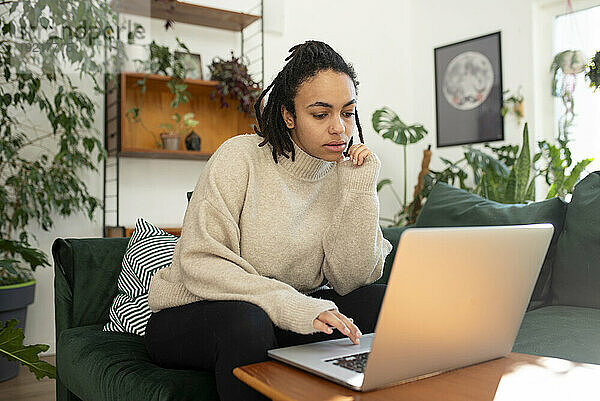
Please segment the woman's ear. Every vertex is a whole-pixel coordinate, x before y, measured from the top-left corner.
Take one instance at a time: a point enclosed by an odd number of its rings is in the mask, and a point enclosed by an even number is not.
[[[287,127],[287,128],[292,129],[295,127],[295,123],[294,116],[286,109],[284,105],[281,105],[281,112],[283,120]]]

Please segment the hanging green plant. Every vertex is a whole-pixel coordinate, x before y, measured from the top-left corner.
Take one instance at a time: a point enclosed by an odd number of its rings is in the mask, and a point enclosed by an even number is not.
[[[503,105],[501,111],[503,117],[510,113],[514,114],[517,119],[518,124],[520,124],[521,120],[524,116],[523,106],[524,98],[521,92],[521,87],[518,88],[517,93],[513,93],[509,90],[503,91]]]
[[[575,117],[574,108],[574,100],[573,95],[575,91],[576,75],[583,72],[586,67],[585,58],[581,50],[565,50],[555,55],[551,65],[551,71],[553,75],[552,86],[552,96],[561,98],[564,106],[565,110],[559,121],[559,127],[558,138],[568,141],[569,129],[573,123]]]
[[[234,56],[231,51],[231,60],[225,60],[219,57],[215,58],[209,68],[211,75],[211,80],[219,81],[219,83],[209,97],[214,100],[218,97],[221,103],[221,107],[230,107],[226,100],[227,96],[234,100],[239,100],[238,110],[242,112],[247,116],[254,116],[254,111],[253,107],[261,92],[260,84],[254,81],[248,72],[247,67],[240,58]]]
[[[595,55],[587,66],[587,70],[585,76],[589,82],[589,86],[594,89],[594,93],[600,86],[600,51],[597,51]]]

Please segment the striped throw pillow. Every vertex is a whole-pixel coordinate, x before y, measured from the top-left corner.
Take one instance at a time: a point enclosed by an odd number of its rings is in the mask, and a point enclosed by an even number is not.
[[[171,235],[138,217],[134,231],[126,249],[122,264],[122,269],[118,279],[118,292],[113,301],[109,311],[109,322],[103,326],[103,331],[124,332],[144,336],[146,325],[152,313],[148,304],[148,294],[151,278],[159,270],[170,265],[178,237]]]

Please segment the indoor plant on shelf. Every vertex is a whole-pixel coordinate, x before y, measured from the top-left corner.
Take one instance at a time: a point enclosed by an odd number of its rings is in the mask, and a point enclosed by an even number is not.
[[[219,57],[214,59],[209,67],[211,75],[211,80],[220,81],[210,96],[212,100],[220,99],[221,107],[230,107],[226,99],[229,95],[231,99],[239,101],[238,110],[242,112],[247,116],[254,116],[254,111],[253,106],[261,92],[260,84],[254,81],[248,72],[248,68],[239,57],[235,57],[231,51],[231,60],[226,60]]]
[[[199,122],[193,119],[195,113],[186,113],[182,118],[179,113],[174,113],[171,118],[176,122],[174,124],[168,123],[164,123],[159,126],[167,131],[161,134],[162,147],[167,150],[177,150],[179,147],[179,142],[180,138],[188,134]]]
[[[175,51],[179,51],[185,54],[191,54],[188,47],[178,38],[176,38],[177,45],[174,52],[167,46],[160,45],[153,41],[148,45],[149,57],[147,60],[136,59],[137,69],[146,75],[142,78],[137,80],[136,84],[139,89],[141,96],[138,104],[126,111],[126,117],[132,121],[139,123],[144,130],[152,135],[155,143],[158,148],[171,149],[178,149],[173,147],[176,141],[178,145],[178,136],[162,133],[160,142],[156,137],[154,132],[145,125],[141,117],[144,99],[147,87],[147,79],[150,74],[170,76],[166,84],[173,96],[170,106],[174,108],[191,100],[191,93],[187,91],[188,86],[185,82],[187,75],[190,71],[188,66],[184,62],[182,58],[175,57]],[[165,147],[165,141],[161,138],[166,138],[166,142],[168,142],[170,147]]]
[[[49,349],[47,344],[23,346],[23,328],[25,321],[24,307],[32,301],[35,282],[33,273],[37,267],[50,265],[46,254],[38,248],[33,230],[51,231],[54,219],[84,211],[91,220],[101,201],[88,193],[87,183],[79,177],[81,171],[97,172],[97,165],[105,155],[100,133],[94,128],[95,110],[99,109],[90,96],[90,92],[100,95],[103,91],[96,79],[106,73],[105,65],[97,62],[97,55],[109,51],[108,66],[123,57],[123,45],[115,38],[116,16],[105,2],[53,0],[49,1],[11,0],[2,2],[4,12],[0,14],[1,39],[0,47],[0,378],[7,379],[17,374],[19,363],[29,368],[38,377],[56,377],[54,366],[39,360],[38,354]],[[84,91],[78,83],[72,83],[72,71],[77,71],[80,78],[92,84],[90,90]],[[62,26],[89,27],[75,34]]]

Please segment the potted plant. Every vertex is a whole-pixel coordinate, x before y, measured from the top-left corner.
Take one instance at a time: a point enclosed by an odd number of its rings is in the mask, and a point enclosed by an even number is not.
[[[521,145],[506,145],[495,148],[485,143],[484,150],[477,149],[471,146],[466,146],[463,156],[460,160],[454,162],[442,158],[445,168],[439,171],[431,171],[424,197],[431,188],[433,182],[441,181],[452,185],[456,183],[462,188],[490,200],[508,204],[523,203],[536,200],[535,187],[535,179],[543,176],[550,187],[546,198],[558,197],[565,198],[572,190],[587,165],[591,163],[594,159],[585,159],[575,163],[571,157],[571,153],[565,140],[559,140],[559,147],[544,141],[537,142],[540,150],[532,156],[530,152],[528,126],[526,122],[523,131]],[[474,187],[467,183],[470,171]]]
[[[594,89],[594,93],[600,86],[600,51],[597,51],[594,56],[588,64],[587,69],[585,76],[589,82],[589,86]]]
[[[400,209],[393,219],[382,218],[381,220],[390,222],[393,225],[401,225],[410,219],[410,214],[409,205],[407,202],[407,146],[418,142],[423,139],[429,132],[420,124],[406,125],[394,111],[387,107],[384,107],[375,111],[372,116],[372,125],[375,131],[383,137],[403,146],[403,161],[404,165],[403,172],[404,195],[402,201],[391,185],[389,185],[396,199],[400,205]],[[391,184],[391,179],[384,179],[379,182],[377,186],[377,191],[381,190],[385,185]]]
[[[191,54],[188,47],[178,38],[176,38],[177,46],[175,51],[172,51],[168,46],[163,46],[158,44],[153,40],[148,46],[149,54],[149,58],[145,60],[138,59],[134,60],[138,67],[137,69],[145,73],[144,78],[137,80],[137,85],[141,93],[141,96],[138,104],[126,111],[126,117],[132,121],[141,124],[142,128],[152,135],[157,146],[166,149],[178,149],[179,136],[173,135],[166,133],[161,135],[161,141],[157,140],[154,132],[146,126],[141,118],[141,112],[146,91],[146,84],[148,75],[153,74],[168,76],[172,78],[167,82],[167,86],[173,95],[173,99],[170,104],[171,108],[176,108],[180,104],[187,103],[191,98],[191,93],[187,91],[188,85],[184,82],[190,70],[181,57],[175,57],[176,50],[184,54]],[[168,141],[169,147],[164,146]],[[177,147],[173,148],[173,147],[177,141]],[[164,136],[166,139],[166,143],[163,139]]]
[[[85,212],[91,220],[101,201],[88,193],[87,184],[79,176],[82,171],[98,172],[97,165],[106,155],[99,133],[94,127],[96,105],[78,83],[73,83],[72,70],[78,71],[81,78],[89,80],[95,93],[103,92],[96,79],[106,73],[105,64],[97,62],[97,55],[109,51],[108,66],[124,57],[122,47],[115,37],[118,21],[115,14],[107,4],[98,2],[57,0],[51,3],[32,0],[4,1],[0,22],[3,38],[0,43],[0,194],[0,357],[0,377],[5,380],[17,374],[19,362],[27,367],[39,377],[55,377],[55,367],[39,360],[38,353],[48,349],[47,344],[23,346],[23,328],[25,321],[25,306],[33,300],[35,282],[33,273],[37,267],[50,265],[47,255],[37,247],[33,228],[51,231],[55,218],[69,216],[77,212]],[[76,33],[61,29],[61,25],[87,28]]]
[[[195,113],[186,113],[182,118],[179,113],[174,113],[171,118],[176,122],[174,124],[168,123],[164,123],[160,125],[166,132],[161,133],[162,147],[168,150],[177,150],[179,147],[179,141],[182,135],[186,135],[190,132],[192,128],[196,126],[199,122],[193,119]]]
[[[503,92],[503,105],[501,109],[501,113],[503,117],[508,113],[513,113],[517,118],[517,123],[520,125],[521,120],[524,116],[523,106],[524,98],[521,92],[521,86],[516,93],[512,93],[508,90]]]
[[[551,65],[551,71],[553,75],[551,94],[555,97],[561,98],[564,108],[564,112],[559,121],[558,139],[568,140],[569,130],[574,121],[575,116],[574,109],[574,100],[573,95],[575,91],[576,81],[576,76],[584,71],[586,67],[585,57],[581,50],[565,50],[555,55]]]
[[[253,106],[261,92],[260,84],[254,81],[248,72],[247,66],[237,56],[236,58],[231,51],[231,60],[225,60],[219,57],[215,58],[209,68],[211,75],[211,80],[219,81],[219,83],[212,92],[210,96],[212,100],[219,98],[222,107],[230,107],[226,100],[228,96],[232,99],[240,101],[237,108],[247,116],[254,116],[254,111]]]

